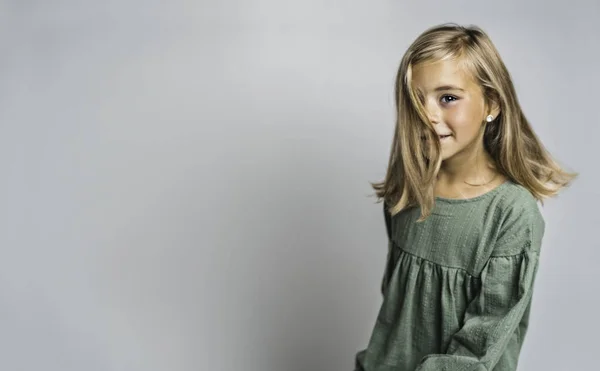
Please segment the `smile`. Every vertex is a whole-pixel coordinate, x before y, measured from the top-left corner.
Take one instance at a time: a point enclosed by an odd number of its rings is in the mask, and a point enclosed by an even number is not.
[[[450,134],[446,135],[440,135],[438,136],[441,141],[444,141],[453,136],[451,135],[453,134]],[[422,140],[426,140],[428,139],[424,136],[422,136],[421,138]]]

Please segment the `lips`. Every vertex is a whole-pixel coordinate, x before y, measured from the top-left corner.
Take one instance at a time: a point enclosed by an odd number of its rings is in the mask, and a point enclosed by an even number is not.
[[[447,138],[452,136],[452,134],[438,134],[438,137],[441,139]],[[425,136],[421,136],[421,139],[426,139],[426,137]]]

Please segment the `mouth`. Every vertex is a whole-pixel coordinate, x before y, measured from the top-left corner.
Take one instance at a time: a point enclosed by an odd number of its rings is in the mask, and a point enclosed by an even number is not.
[[[440,140],[444,140],[449,138],[453,136],[452,134],[446,134],[442,135],[438,135],[438,137]],[[421,137],[422,140],[426,140],[426,137],[424,136]]]

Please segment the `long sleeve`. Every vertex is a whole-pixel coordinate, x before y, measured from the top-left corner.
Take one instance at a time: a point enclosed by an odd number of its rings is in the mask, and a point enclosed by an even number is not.
[[[391,264],[392,246],[392,230],[391,215],[384,201],[383,206],[383,211],[385,224],[386,228],[387,238],[387,254],[385,266],[381,284],[381,292],[383,296],[385,293],[389,278],[389,274],[391,273],[391,269],[390,264]]]
[[[528,319],[522,321],[530,306],[539,259],[542,238],[544,231],[544,223],[537,209],[533,211],[524,212],[519,215],[513,215],[492,253],[481,271],[481,289],[467,307],[462,326],[451,338],[445,354],[430,354],[422,358],[415,371],[491,371],[501,361],[503,370],[516,370],[518,352],[504,352],[516,335],[522,340]]]

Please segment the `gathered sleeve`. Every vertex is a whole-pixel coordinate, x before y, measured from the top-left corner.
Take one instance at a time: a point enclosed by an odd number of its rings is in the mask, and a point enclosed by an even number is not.
[[[391,273],[391,269],[392,241],[392,231],[391,214],[387,208],[385,201],[383,204],[383,212],[387,235],[387,255],[385,265],[384,272],[381,284],[381,292],[384,296],[388,284],[389,276]]]
[[[532,208],[513,213],[508,220],[491,255],[484,265],[480,275],[481,289],[467,307],[462,326],[451,338],[445,354],[429,354],[422,358],[415,371],[491,371],[500,360],[531,303],[535,279],[538,268],[542,237],[544,232],[544,221],[535,204],[535,209]],[[502,359],[515,366],[518,359]],[[518,357],[518,353],[511,353],[510,357]]]

